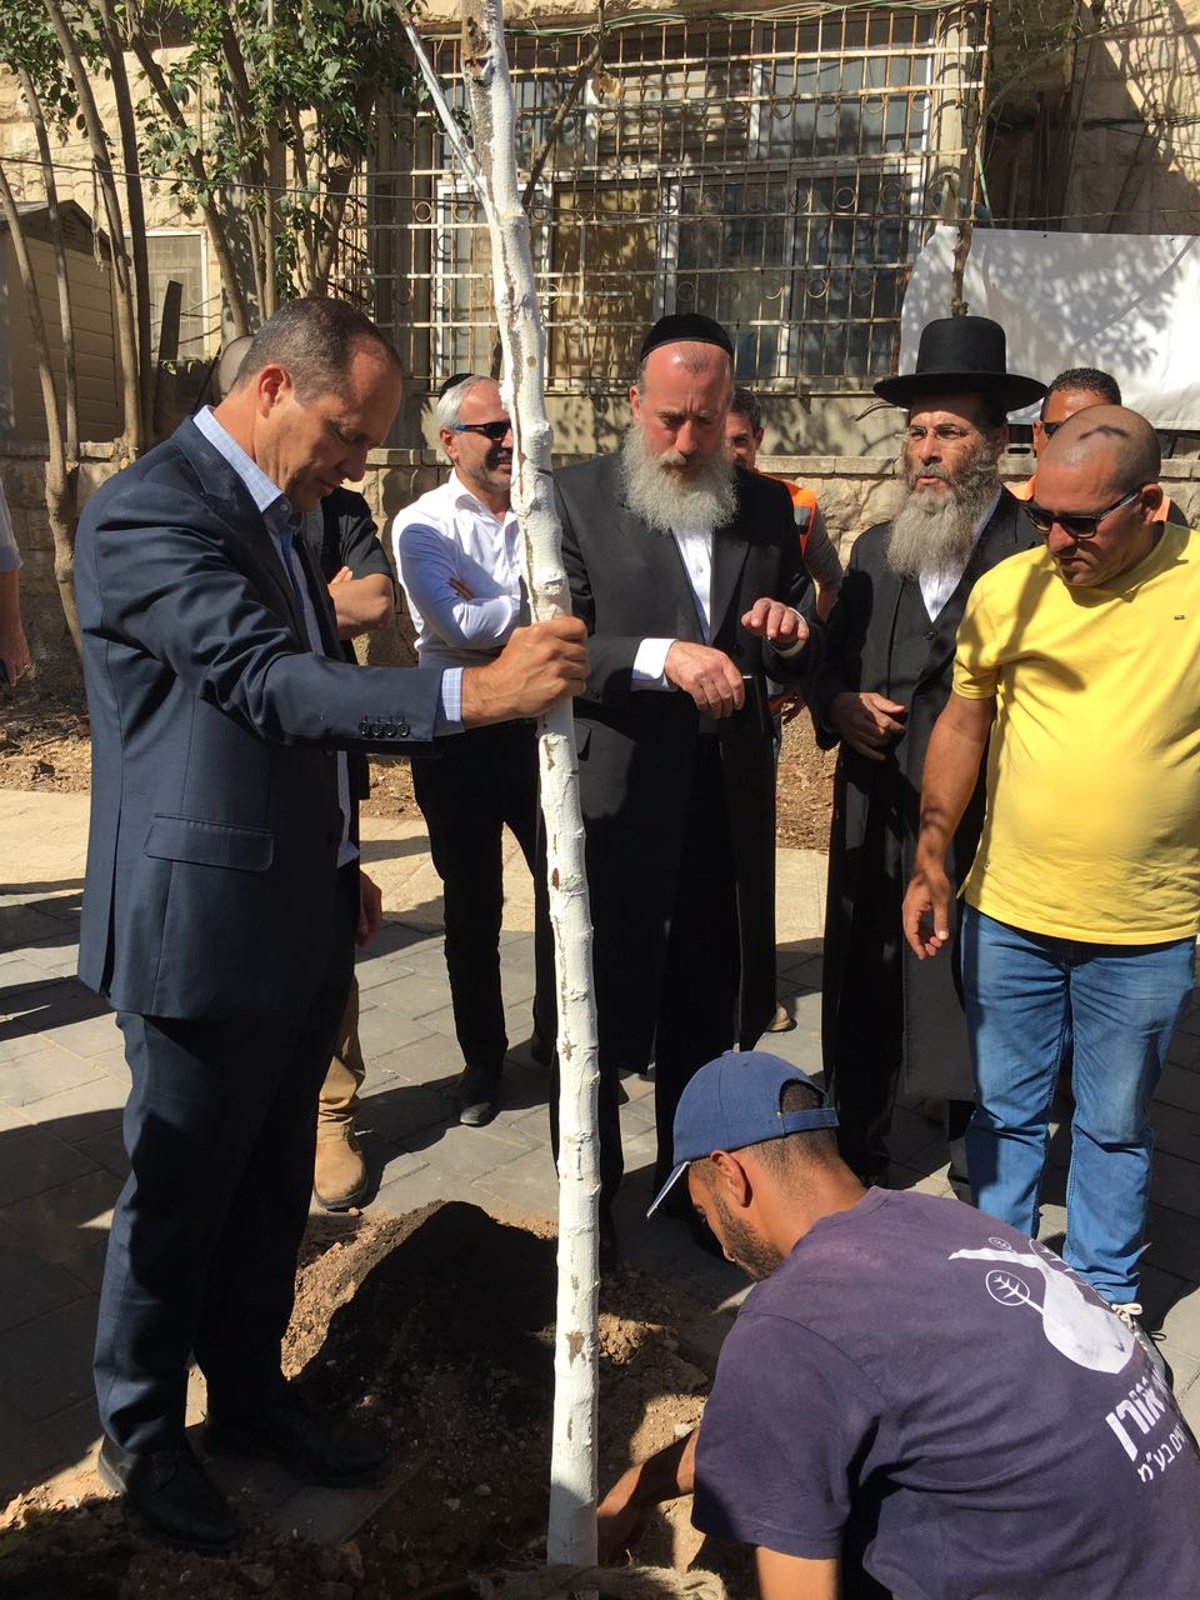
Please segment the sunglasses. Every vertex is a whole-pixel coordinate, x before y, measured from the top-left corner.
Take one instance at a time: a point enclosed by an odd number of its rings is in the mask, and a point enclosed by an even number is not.
[[[1103,510],[1093,514],[1053,512],[1032,501],[1025,503],[1026,514],[1036,530],[1044,536],[1049,534],[1055,525],[1059,526],[1074,539],[1091,539],[1098,533],[1099,524],[1116,511],[1134,502],[1147,486],[1143,484]]]
[[[494,442],[498,443],[502,441],[510,431],[512,425],[509,419],[505,418],[482,423],[468,424],[456,423],[451,426],[451,431],[458,433],[473,433],[481,435]]]

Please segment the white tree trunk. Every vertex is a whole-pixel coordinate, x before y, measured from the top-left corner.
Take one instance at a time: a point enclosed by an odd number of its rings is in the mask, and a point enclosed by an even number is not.
[[[547,845],[548,894],[555,949],[560,1074],[559,1227],[554,1419],[547,1560],[582,1567],[595,1563],[598,1249],[597,1035],[592,983],[591,931],[573,713],[567,701],[541,720],[539,732],[541,802]],[[451,144],[485,207],[491,241],[495,303],[504,357],[503,387],[514,434],[513,502],[523,534],[525,579],[536,621],[570,612],[571,601],[561,555],[561,531],[552,496],[552,438],[544,398],[545,340],[537,302],[527,216],[521,205],[515,162],[515,109],[503,33],[503,0],[464,0],[463,60],[471,107],[473,150],[467,148],[413,27],[406,30]]]

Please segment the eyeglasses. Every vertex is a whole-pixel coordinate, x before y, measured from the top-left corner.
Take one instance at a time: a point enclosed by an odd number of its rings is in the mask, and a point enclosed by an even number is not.
[[[498,443],[504,439],[511,429],[511,421],[506,418],[482,423],[456,423],[451,425],[451,431],[458,433],[476,433]]]
[[[1045,435],[1048,439],[1053,438],[1056,433],[1067,419],[1064,418],[1058,421],[1048,423],[1044,421],[1040,424]]]
[[[1099,524],[1116,511],[1134,502],[1147,486],[1143,484],[1106,508],[1094,514],[1053,512],[1032,501],[1027,502],[1025,506],[1026,514],[1036,530],[1044,536],[1049,534],[1055,525],[1059,526],[1074,539],[1089,539],[1097,536]]]

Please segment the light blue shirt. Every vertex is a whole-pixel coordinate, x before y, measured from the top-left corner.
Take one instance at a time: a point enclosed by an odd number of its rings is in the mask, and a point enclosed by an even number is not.
[[[287,574],[299,576],[302,571],[293,553],[296,516],[286,496],[217,420],[211,407],[203,407],[192,419],[200,431],[242,480],[265,521]],[[462,670],[454,669],[443,673],[440,686],[440,707],[435,726],[436,735],[459,733],[462,728],[461,696]],[[310,645],[317,654],[324,653],[307,585],[301,581],[299,589]],[[346,764],[344,753],[339,753],[339,798],[345,797],[347,819],[349,798],[348,779],[344,791],[342,785]]]

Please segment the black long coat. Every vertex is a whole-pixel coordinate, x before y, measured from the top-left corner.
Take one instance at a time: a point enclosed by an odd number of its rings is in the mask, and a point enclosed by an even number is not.
[[[828,706],[840,691],[876,692],[909,705],[905,732],[883,762],[873,762],[844,746],[839,751],[835,782],[824,949],[823,1042],[826,1071],[835,1059],[838,1012],[844,1006],[871,1007],[871,974],[846,970],[855,903],[881,890],[882,878],[899,874],[901,893],[913,871],[924,763],[932,728],[950,696],[957,630],[971,589],[982,574],[1013,553],[1037,545],[1039,539],[1017,501],[1004,490],[997,507],[982,533],[959,585],[933,624],[923,615],[929,647],[914,683],[901,686],[896,679],[897,627],[907,584],[890,570],[885,557],[889,524],[877,524],[858,538],[827,629],[822,662],[808,691],[819,743],[826,749],[839,743],[828,719]],[[961,1000],[957,940],[954,949],[935,960],[920,962],[905,945],[902,954],[904,999],[903,1073],[905,1089],[913,1095],[973,1098],[971,1072]],[[978,842],[986,802],[982,774],[948,853],[947,870],[956,888],[970,868]],[[893,859],[863,849],[872,799],[890,806],[892,827],[885,847]]]
[[[672,905],[675,899],[688,803],[697,757],[700,717],[690,695],[632,689],[632,670],[638,646],[645,637],[703,642],[701,622],[674,537],[654,532],[625,504],[620,456],[606,456],[556,473],[555,486],[574,612],[588,624],[590,676],[585,695],[577,700],[581,801],[588,832],[587,861],[595,941],[596,985],[609,1061],[639,1068],[651,1059]],[[799,606],[807,588],[788,494],[781,484],[738,468],[736,515],[714,537],[711,644],[723,650],[752,681],[743,713],[719,723],[724,781],[735,855],[741,972],[737,1038],[748,1045],[758,1038],[775,1007],[774,838],[774,773],[771,724],[765,711],[764,678],[796,682],[804,673],[805,653],[785,659],[740,626],[741,615],[763,595]]]

